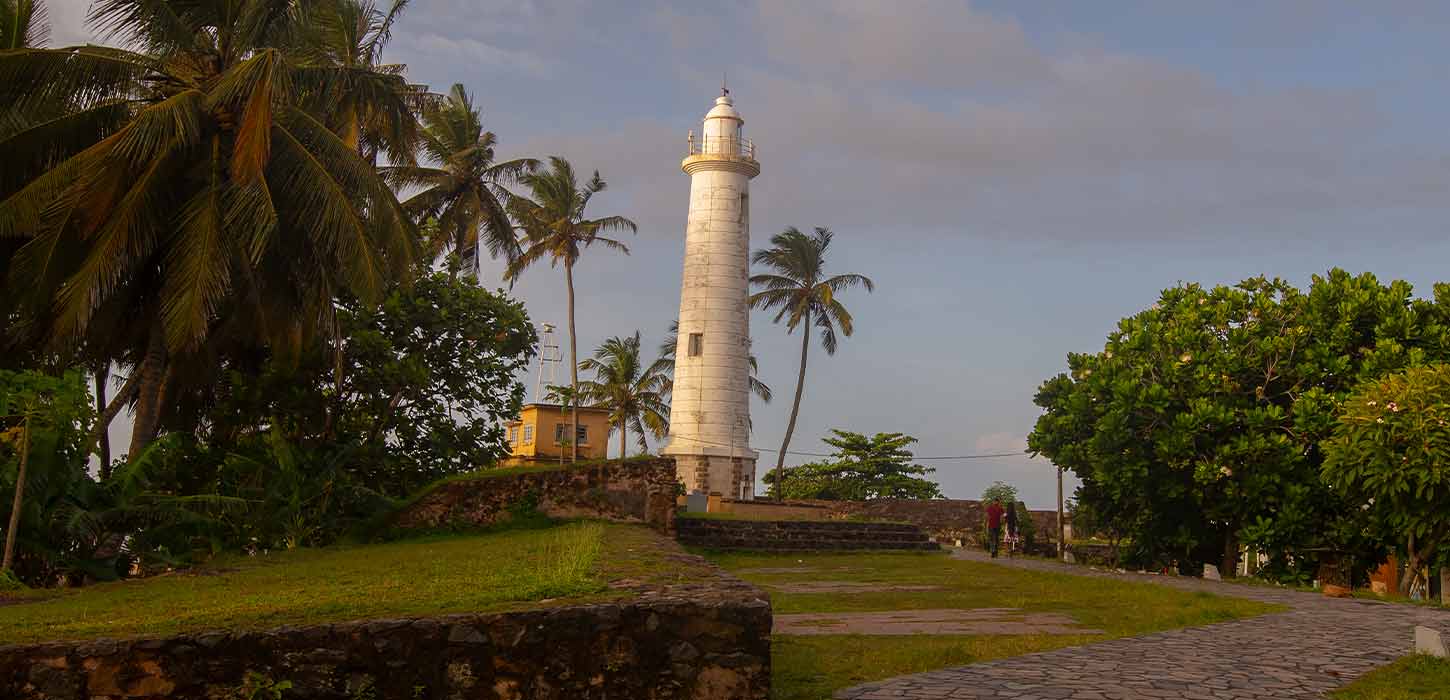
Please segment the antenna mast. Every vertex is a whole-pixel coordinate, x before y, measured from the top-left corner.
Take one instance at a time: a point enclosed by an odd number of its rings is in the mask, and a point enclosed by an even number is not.
[[[541,326],[541,334],[538,372],[534,394],[534,402],[543,403],[545,387],[557,383],[557,367],[562,358],[560,347],[555,338],[555,325],[544,322]]]

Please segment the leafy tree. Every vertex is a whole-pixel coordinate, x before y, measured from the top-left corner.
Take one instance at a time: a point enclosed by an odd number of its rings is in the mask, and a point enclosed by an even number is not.
[[[433,272],[406,286],[398,284],[377,308],[352,301],[341,303],[338,313],[344,363],[339,369],[330,353],[319,346],[298,365],[283,361],[265,361],[257,372],[242,364],[231,368],[218,398],[197,421],[210,429],[201,437],[217,445],[236,444],[268,424],[299,444],[318,445],[334,442],[359,445],[356,463],[348,467],[379,492],[398,498],[435,479],[489,465],[507,453],[502,421],[517,415],[525,390],[515,376],[527,368],[536,342],[535,332],[520,302],[482,289],[472,280]]]
[[[431,255],[436,258],[450,251],[449,274],[456,274],[460,260],[469,260],[472,272],[477,275],[481,249],[486,248],[492,256],[514,261],[521,251],[506,206],[515,197],[506,187],[537,168],[538,161],[526,158],[495,162],[496,135],[483,130],[480,114],[462,84],[455,84],[445,102],[431,105],[423,112],[422,150],[437,166],[400,165],[383,168],[384,175],[395,187],[420,189],[404,203],[404,207],[416,221],[433,220],[439,229],[431,239]]]
[[[522,175],[519,180],[530,190],[532,198],[517,197],[509,201],[509,210],[524,233],[524,250],[507,266],[506,277],[513,281],[525,270],[547,257],[555,267],[562,264],[565,270],[571,375],[570,386],[575,396],[579,394],[577,342],[575,323],[575,297],[573,270],[583,250],[597,243],[628,254],[628,248],[623,243],[599,234],[617,230],[637,231],[636,223],[620,215],[586,220],[585,211],[592,197],[607,187],[597,170],[590,180],[580,185],[571,164],[563,158],[552,156],[549,169]],[[572,435],[578,435],[578,410],[572,410]],[[571,444],[571,461],[578,461],[577,444]]]
[[[356,107],[400,125],[411,119],[401,76],[326,65],[302,39],[297,14],[285,0],[206,0],[186,4],[101,0],[92,9],[92,23],[136,50],[94,46],[59,49],[22,49],[0,53],[0,101],[15,115],[46,114],[63,104],[62,118],[33,120],[0,143],[0,160],[30,163],[42,154],[57,161],[38,175],[25,167],[22,186],[0,188],[0,239],[24,241],[5,262],[7,341],[63,349],[79,346],[131,369],[138,381],[111,402],[134,405],[133,456],[154,439],[175,394],[215,378],[215,358],[239,347],[267,346],[296,351],[315,333],[332,327],[333,298],[340,294],[376,302],[413,262],[413,233],[392,192],[367,161],[327,126],[331,99],[345,88],[368,98]]]
[[[981,503],[989,503],[995,500],[1005,504],[1016,504],[1018,501],[1018,490],[1013,486],[1001,481],[995,481],[992,485],[988,486],[982,493],[981,498]]]
[[[669,407],[664,394],[667,378],[654,363],[645,367],[640,355],[641,337],[638,331],[630,338],[609,338],[595,350],[594,356],[580,363],[580,370],[596,372],[595,380],[579,383],[580,396],[586,404],[609,409],[611,423],[620,434],[620,457],[627,455],[628,432],[634,429],[641,451],[647,450],[646,431],[660,439],[667,431]]]
[[[790,416],[778,455],[776,471],[783,474],[785,456],[795,427],[804,385],[808,353],[813,327],[820,328],[822,348],[831,356],[837,348],[837,327],[844,336],[851,336],[854,328],[851,314],[836,297],[844,289],[862,286],[869,292],[874,291],[874,283],[867,277],[857,274],[826,275],[826,254],[834,234],[828,229],[818,226],[810,236],[792,226],[771,238],[771,248],[756,251],[752,257],[752,264],[764,266],[770,272],[753,275],[749,283],[760,290],[749,296],[752,308],[779,309],[772,322],[785,322],[788,334],[802,327],[802,346],[798,380]],[[777,488],[777,495],[783,497],[781,490]]]
[[[25,533],[33,534],[32,541],[40,541],[39,531],[44,527],[45,505],[64,492],[69,483],[84,477],[84,465],[87,452],[84,440],[93,416],[83,373],[73,370],[56,377],[32,371],[0,371],[0,451],[0,487],[9,492],[3,556],[0,560],[0,571],[13,572],[16,562],[17,546]],[[26,493],[33,484],[39,487],[39,493]]]
[[[1403,539],[1408,571],[1399,584],[1402,594],[1425,590],[1424,569],[1450,546],[1450,365],[1438,364],[1390,374],[1362,385],[1343,401],[1343,411],[1330,438],[1324,444],[1323,477],[1350,502],[1366,510],[1386,530]]]
[[[1361,378],[1420,362],[1447,349],[1444,304],[1412,300],[1408,283],[1380,284],[1374,277],[1333,270],[1303,293],[1283,281],[1253,278],[1233,287],[1206,288],[1191,284],[1165,290],[1154,306],[1121,322],[1099,354],[1069,354],[1069,373],[1044,382],[1035,401],[1045,409],[1029,439],[1029,447],[1084,480],[1077,499],[1130,539],[1129,558],[1144,564],[1173,559],[1185,562],[1217,561],[1224,572],[1233,572],[1240,541],[1249,543],[1271,555],[1266,574],[1281,578],[1307,577],[1323,551],[1369,551],[1375,544],[1363,537],[1357,510],[1331,491],[1318,476],[1323,454],[1318,445],[1332,430],[1337,401]]]
[[[900,433],[879,433],[869,438],[862,434],[832,429],[833,436],[822,440],[837,450],[832,460],[805,464],[791,470],[784,485],[776,484],[776,491],[794,499],[861,500],[877,498],[929,499],[942,497],[939,486],[926,477],[936,470],[911,463],[912,453],[906,448],[918,440]],[[780,472],[776,471],[773,476],[778,479]]]

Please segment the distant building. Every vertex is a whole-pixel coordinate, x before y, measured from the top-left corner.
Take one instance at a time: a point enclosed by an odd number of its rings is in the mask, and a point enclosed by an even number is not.
[[[519,419],[506,423],[506,437],[511,455],[502,461],[503,466],[516,466],[560,461],[561,455],[567,455],[569,442],[567,435],[572,424],[571,411],[557,404],[532,403],[522,406]],[[608,409],[580,407],[579,411],[579,432],[576,438],[580,460],[605,459],[610,427]]]

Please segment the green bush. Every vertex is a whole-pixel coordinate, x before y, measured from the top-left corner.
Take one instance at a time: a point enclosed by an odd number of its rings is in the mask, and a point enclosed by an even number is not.
[[[1323,477],[1346,498],[1366,511],[1382,531],[1399,535],[1409,571],[1400,584],[1403,594],[1426,584],[1420,573],[1450,546],[1450,365],[1440,364],[1400,371],[1362,385],[1346,399],[1332,438],[1324,443]]]

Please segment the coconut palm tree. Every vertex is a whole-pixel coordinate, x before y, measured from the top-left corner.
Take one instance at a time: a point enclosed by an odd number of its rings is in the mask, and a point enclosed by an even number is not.
[[[385,153],[391,163],[408,164],[413,163],[418,123],[409,112],[421,111],[429,99],[426,86],[378,78],[390,76],[403,77],[406,65],[383,63],[382,51],[391,39],[393,26],[408,4],[408,0],[391,0],[383,10],[372,0],[331,0],[302,4],[301,45],[316,53],[316,62],[335,75],[328,88],[311,96],[319,112],[326,113],[328,126],[347,144],[361,153],[369,162],[376,163],[379,153]]]
[[[468,259],[475,274],[479,271],[480,250],[485,247],[491,255],[513,261],[520,254],[520,246],[507,210],[507,204],[514,196],[506,187],[537,168],[538,160],[526,158],[495,162],[496,136],[483,130],[480,115],[463,85],[455,84],[444,102],[426,107],[423,113],[422,150],[437,167],[403,165],[383,168],[384,175],[395,188],[422,188],[403,203],[415,221],[435,220],[438,234],[428,241],[432,248],[428,252],[436,258],[450,251],[455,255],[448,269],[456,277],[459,259]]]
[[[806,234],[791,226],[771,238],[771,248],[754,251],[751,263],[763,266],[772,272],[753,275],[749,282],[758,289],[749,299],[751,306],[762,310],[779,309],[772,321],[777,324],[785,322],[788,334],[798,327],[803,329],[799,373],[792,409],[778,456],[775,481],[777,498],[782,496],[781,481],[785,456],[796,424],[806,373],[812,326],[821,329],[821,345],[830,356],[837,348],[837,328],[847,338],[853,334],[852,316],[836,296],[843,290],[861,285],[869,292],[874,291],[874,283],[867,277],[857,274],[826,275],[826,254],[834,235],[827,228],[816,227],[813,234]]]
[[[50,29],[47,9],[43,0],[0,0],[0,51],[44,46],[48,38]]]
[[[669,396],[673,388],[672,380],[678,344],[679,320],[675,319],[671,323],[667,334],[659,346],[659,357],[651,368],[658,370],[668,378],[664,390],[665,395]],[[770,402],[773,397],[772,389],[758,378],[758,359],[752,352],[748,357],[748,361],[750,369],[749,381],[749,390],[766,403]]]
[[[520,272],[548,257],[553,267],[564,266],[566,280],[568,328],[570,346],[571,386],[577,396],[579,385],[573,270],[583,250],[597,243],[628,254],[628,248],[623,243],[599,234],[618,230],[637,231],[637,224],[621,215],[586,220],[585,210],[592,197],[607,188],[597,169],[589,180],[580,185],[570,162],[560,157],[552,155],[548,170],[522,174],[520,181],[530,190],[531,198],[517,197],[509,201],[509,210],[524,234],[523,249],[508,266],[504,277],[511,281],[516,280]],[[578,406],[572,409],[572,436],[578,433]],[[578,445],[571,446],[571,459],[577,461]]]
[[[595,379],[579,383],[580,397],[586,404],[610,410],[611,422],[620,433],[620,459],[626,456],[629,430],[634,429],[641,450],[648,450],[646,431],[659,439],[667,432],[669,411],[664,388],[669,380],[659,369],[658,363],[644,364],[641,357],[641,334],[637,331],[632,337],[608,339],[594,351],[594,356],[580,363],[578,369],[595,372]]]
[[[66,115],[0,142],[0,163],[14,152],[63,154],[63,158],[13,191],[0,192],[0,238],[24,241],[5,262],[6,313],[0,317],[22,319],[11,330],[58,349],[83,345],[134,369],[134,378],[111,402],[134,403],[133,458],[156,437],[168,399],[186,386],[209,383],[226,346],[293,348],[328,328],[336,294],[375,299],[413,264],[415,232],[390,189],[373,167],[331,129],[317,97],[359,78],[314,60],[315,51],[298,43],[296,3],[289,0],[195,0],[184,4],[131,0],[97,0],[90,13],[93,25],[132,50],[97,46],[0,51],[0,102],[21,113],[64,103]],[[407,92],[402,77],[377,73],[367,94]],[[381,98],[361,108],[399,111],[388,118],[400,122],[411,117],[395,100]]]

